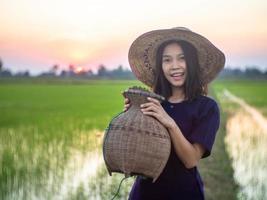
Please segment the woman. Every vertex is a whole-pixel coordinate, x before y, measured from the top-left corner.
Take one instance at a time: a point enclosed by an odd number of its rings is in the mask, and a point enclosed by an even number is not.
[[[155,99],[149,98],[147,103],[141,105],[141,109],[144,114],[154,117],[164,125],[168,131],[170,135],[172,143],[171,153],[167,163],[162,173],[156,182],[152,184],[152,180],[137,177],[130,194],[129,200],[152,200],[156,199],[165,200],[193,200],[204,199],[204,193],[202,180],[197,169],[197,165],[200,159],[209,156],[212,148],[219,125],[219,110],[216,102],[211,98],[207,96],[207,84],[216,77],[216,76],[223,67],[225,62],[225,58],[223,53],[204,37],[185,28],[179,28],[157,30],[146,33],[137,38],[133,43],[129,51],[129,62],[132,69],[137,78],[150,87],[156,93],[165,97],[167,100],[161,103]],[[125,99],[125,111],[129,108],[130,104],[129,100]]]

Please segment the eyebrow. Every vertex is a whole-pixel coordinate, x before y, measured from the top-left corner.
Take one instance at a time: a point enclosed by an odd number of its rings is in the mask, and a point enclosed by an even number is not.
[[[164,57],[171,57],[171,55],[166,54],[164,55],[162,56]],[[184,53],[180,53],[182,54],[176,54],[179,56],[184,56]]]

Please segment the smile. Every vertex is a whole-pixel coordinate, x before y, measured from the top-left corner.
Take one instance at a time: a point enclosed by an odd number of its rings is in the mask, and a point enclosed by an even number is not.
[[[184,76],[185,72],[178,72],[170,74],[171,77],[180,77]]]

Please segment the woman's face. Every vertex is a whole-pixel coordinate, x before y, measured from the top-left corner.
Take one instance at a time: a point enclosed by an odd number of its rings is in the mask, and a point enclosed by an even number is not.
[[[182,49],[180,45],[176,43],[171,43],[165,47],[163,51],[162,66],[163,71],[164,75],[171,85],[176,88],[179,87],[183,87],[186,77],[187,73],[187,69],[184,54]]]

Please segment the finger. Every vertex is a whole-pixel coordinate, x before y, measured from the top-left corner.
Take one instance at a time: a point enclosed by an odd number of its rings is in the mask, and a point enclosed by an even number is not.
[[[146,98],[151,102],[155,103],[157,105],[161,105],[159,101],[157,99],[149,97]]]
[[[123,109],[123,111],[127,111],[130,107],[130,105],[125,105]]]
[[[141,108],[145,108],[151,106],[158,106],[153,102],[150,102],[146,103],[140,105]]]
[[[158,118],[158,114],[154,112],[152,112],[146,111],[148,112],[143,112],[144,115],[152,116],[153,117]]]
[[[127,104],[131,101],[127,98],[125,98],[124,103]]]
[[[148,106],[150,107],[142,108],[141,111],[144,112],[150,111],[154,112],[159,113],[159,111],[158,107],[154,106]]]

